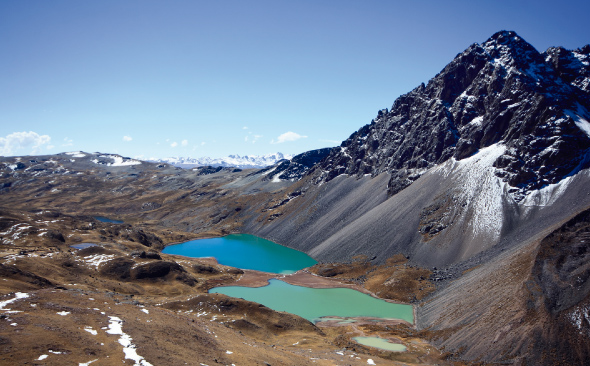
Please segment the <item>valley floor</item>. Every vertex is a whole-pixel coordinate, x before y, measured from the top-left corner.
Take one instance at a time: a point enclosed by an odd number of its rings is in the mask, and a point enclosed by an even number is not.
[[[18,239],[0,246],[0,363],[10,365],[118,365],[122,362],[138,365],[329,365],[432,365],[460,365],[450,361],[426,340],[425,334],[417,331],[410,325],[395,321],[376,323],[368,321],[351,324],[324,323],[316,325],[295,315],[277,312],[255,303],[206,292],[210,288],[226,284],[262,286],[272,275],[253,271],[245,271],[220,265],[209,259],[194,259],[168,255],[131,240],[100,240],[101,233],[119,229],[116,224],[95,222],[92,218],[82,219],[61,214],[59,231],[67,238],[73,234],[68,227],[94,226],[85,231],[85,242],[96,242],[102,245],[77,250],[70,247],[69,240],[51,239],[36,241]],[[289,283],[314,287],[350,287],[376,296],[373,291],[354,281],[354,272],[369,264],[361,261],[345,265],[330,264],[331,270],[339,269],[332,279],[305,271],[281,278]],[[387,352],[357,344],[351,338],[360,335],[380,336],[407,346],[408,352]],[[185,234],[144,227],[144,234],[156,233],[170,242],[179,241]],[[26,214],[18,225],[29,225],[41,220],[33,214]],[[5,210],[3,217],[18,217],[18,212]],[[324,264],[311,268],[313,272],[326,271]]]

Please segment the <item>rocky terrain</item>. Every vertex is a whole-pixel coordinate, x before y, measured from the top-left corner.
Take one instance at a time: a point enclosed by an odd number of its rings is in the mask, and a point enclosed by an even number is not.
[[[108,335],[119,331],[117,317],[136,345],[137,363],[170,364],[196,359],[205,364],[388,364],[457,364],[466,363],[571,365],[590,363],[590,284],[586,258],[590,203],[590,94],[590,45],[573,51],[555,47],[541,53],[514,32],[502,31],[462,52],[434,78],[402,96],[336,148],[309,151],[261,170],[212,167],[181,169],[165,163],[143,162],[115,155],[77,152],[47,156],[5,157],[0,160],[0,223],[3,307],[24,312],[6,315],[0,329],[2,356],[37,363],[64,355],[72,355],[64,364],[122,360],[121,341]],[[308,272],[383,297],[415,305],[416,325],[317,326],[289,314],[279,313],[243,301],[206,294],[210,287],[253,276],[201,260],[180,259],[158,253],[167,244],[202,237],[217,236],[237,232],[253,234],[304,251],[320,262]],[[41,342],[47,329],[57,332],[59,322],[77,311],[88,319],[90,330],[102,330],[99,343],[82,343],[68,348],[57,340],[40,348],[18,346],[32,333]],[[357,333],[377,334],[410,346],[406,353],[383,352],[356,344],[349,339]],[[69,245],[94,242],[101,246],[75,250]],[[98,222],[96,215],[122,220],[123,224]],[[72,321],[64,329],[92,334]],[[145,330],[148,312],[158,327]],[[94,311],[89,302],[98,299],[106,304]],[[194,344],[189,350],[178,351],[179,342]],[[256,359],[247,350],[254,346],[261,350]]]

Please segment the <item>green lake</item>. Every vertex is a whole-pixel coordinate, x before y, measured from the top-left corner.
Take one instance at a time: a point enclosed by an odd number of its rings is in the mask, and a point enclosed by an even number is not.
[[[173,254],[191,257],[214,257],[221,264],[243,269],[248,269],[281,274],[288,274],[293,273],[301,269],[315,265],[318,262],[304,253],[252,235],[244,234],[234,234],[217,238],[195,240],[166,247],[162,252],[166,254]]]
[[[401,352],[406,351],[407,348],[401,344],[391,343],[384,339],[377,337],[355,337],[352,339],[361,344],[368,346],[390,351],[394,351]]]
[[[278,311],[283,311],[298,315],[312,322],[322,321],[321,317],[340,317],[344,318],[357,317],[368,317],[404,320],[413,324],[413,307],[409,305],[391,303],[348,288],[339,288],[317,289],[291,285],[280,280],[272,279],[269,285],[262,287],[254,288],[234,286],[212,288],[209,293],[220,293],[230,296],[256,302]]]

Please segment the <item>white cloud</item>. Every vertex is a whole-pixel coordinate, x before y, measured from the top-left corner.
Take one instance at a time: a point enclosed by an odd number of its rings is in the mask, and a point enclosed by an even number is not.
[[[128,136],[123,136],[123,141],[132,141],[132,137]]]
[[[182,140],[181,145],[183,146],[187,146],[188,144],[188,140],[184,139],[186,140]]]
[[[73,139],[68,139],[70,138],[66,137],[64,139],[64,143],[60,146],[64,147],[73,146]]]
[[[278,136],[277,141],[273,139],[270,144],[276,144],[298,140],[302,138],[307,138],[307,136],[297,134],[297,133],[289,131]]]
[[[249,128],[246,126],[244,126],[243,129],[246,130]]]
[[[10,134],[5,137],[0,137],[0,155],[7,156],[15,154],[18,150],[25,149],[30,149],[30,154],[36,154],[40,152],[42,146],[48,144],[51,139],[49,135],[40,135],[32,131],[27,132],[17,132]]]
[[[170,146],[174,148],[174,147],[178,146],[178,143],[176,142],[172,142]]]

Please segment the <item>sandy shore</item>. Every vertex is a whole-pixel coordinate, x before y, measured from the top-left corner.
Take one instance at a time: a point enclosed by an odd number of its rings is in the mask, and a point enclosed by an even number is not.
[[[369,291],[358,285],[345,283],[338,280],[318,276],[304,270],[302,270],[292,274],[276,274],[252,270],[244,270],[244,274],[238,280],[233,283],[224,285],[227,286],[260,287],[268,285],[270,279],[278,279],[293,285],[312,288],[349,288],[372,295]]]

